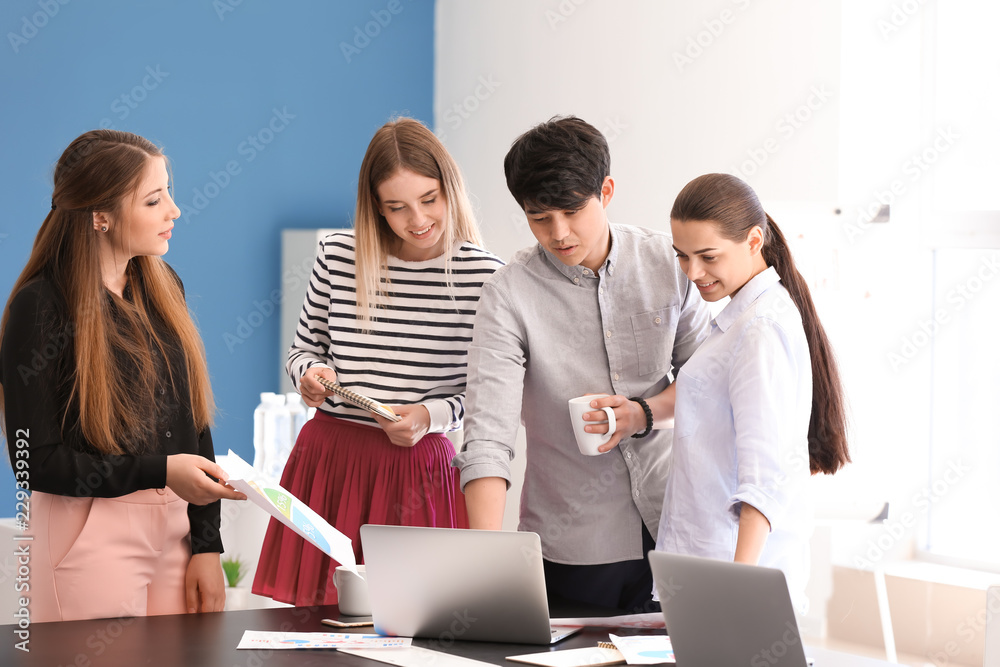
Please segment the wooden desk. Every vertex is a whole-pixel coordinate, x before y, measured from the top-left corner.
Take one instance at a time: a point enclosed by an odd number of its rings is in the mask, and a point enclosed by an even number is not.
[[[335,664],[371,667],[382,664],[326,650],[247,651],[235,649],[245,630],[317,632],[334,632],[339,630],[321,624],[321,619],[339,616],[336,606],[312,608],[282,608],[202,614],[32,624],[30,628],[30,652],[25,653],[14,648],[16,626],[0,625],[0,665],[31,667],[129,667],[141,665],[151,667],[304,667]],[[463,642],[446,643],[433,640],[417,639],[413,644],[499,665],[516,665],[505,660],[505,656],[542,651],[546,648],[534,645]],[[890,663],[819,649],[809,649],[806,654],[815,659],[815,667],[880,667]],[[586,647],[607,640],[608,629],[588,628],[556,645],[555,649]],[[566,613],[554,607],[554,615],[561,616]],[[637,634],[624,629],[620,634]]]

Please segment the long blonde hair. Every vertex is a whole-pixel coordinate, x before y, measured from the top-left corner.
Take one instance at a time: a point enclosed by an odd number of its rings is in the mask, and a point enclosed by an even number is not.
[[[444,234],[446,280],[450,283],[451,267],[451,250],[457,239],[482,246],[482,242],[459,168],[439,139],[423,124],[413,118],[399,117],[385,124],[376,132],[369,145],[360,169],[354,226],[356,245],[355,271],[357,290],[358,320],[365,324],[374,319],[374,311],[383,304],[390,284],[387,263],[388,256],[400,241],[379,211],[378,186],[403,168],[440,182],[447,212]]]
[[[187,308],[181,286],[175,274],[160,257],[138,256],[130,259],[125,273],[132,292],[132,303],[114,295],[111,305],[102,277],[98,237],[93,222],[94,211],[119,216],[136,197],[140,181],[151,158],[165,157],[154,144],[135,134],[111,130],[93,130],[72,141],[55,167],[52,207],[37,235],[28,261],[14,285],[0,321],[0,343],[7,331],[11,300],[30,282],[40,276],[47,278],[66,304],[68,321],[65,329],[72,338],[75,369],[68,401],[61,418],[64,437],[72,419],[71,407],[78,407],[81,432],[88,443],[103,454],[118,454],[142,451],[150,435],[150,415],[156,412],[156,368],[153,356],[154,346],[166,360],[170,346],[179,344],[184,356],[194,422],[199,431],[211,423],[215,408],[202,341]],[[151,322],[151,315],[160,319],[177,342],[162,339]],[[0,416],[4,406],[4,388],[0,386]],[[123,357],[130,363],[124,365],[116,360]]]

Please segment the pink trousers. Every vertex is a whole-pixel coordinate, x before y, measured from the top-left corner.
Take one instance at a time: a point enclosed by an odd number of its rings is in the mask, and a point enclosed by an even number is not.
[[[186,613],[184,582],[186,569],[191,556],[187,504],[169,489],[149,489],[116,498],[80,498],[32,492],[30,508],[30,531],[35,537],[31,543],[29,607],[32,622]]]

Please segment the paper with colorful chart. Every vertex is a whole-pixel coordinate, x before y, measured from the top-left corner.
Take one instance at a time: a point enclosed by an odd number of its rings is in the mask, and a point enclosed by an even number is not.
[[[615,646],[622,654],[629,665],[648,664],[675,663],[676,661],[670,637],[665,635],[652,635],[618,636],[611,633],[609,636]]]
[[[259,649],[263,650],[290,649],[336,649],[349,648],[360,649],[383,648],[398,648],[410,646],[411,638],[385,637],[373,634],[305,632],[283,632],[249,631],[244,632],[237,649]]]
[[[245,461],[231,450],[225,460],[220,460],[219,464],[229,476],[227,483],[234,488],[246,494],[248,499],[265,510],[278,520],[332,558],[341,565],[356,569],[356,560],[351,540],[336,529],[299,499],[280,486],[267,480]]]

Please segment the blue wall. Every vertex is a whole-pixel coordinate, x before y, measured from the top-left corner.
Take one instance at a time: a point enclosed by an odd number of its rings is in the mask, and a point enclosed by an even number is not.
[[[217,453],[230,449],[252,459],[252,415],[261,391],[277,389],[280,369],[275,367],[279,338],[277,305],[269,317],[247,316],[267,308],[273,290],[280,288],[280,232],[281,228],[347,226],[353,213],[358,168],[373,131],[394,115],[406,114],[432,124],[434,0],[370,0],[349,2],[239,0],[142,2],[112,0],[90,3],[67,0],[6,0],[0,7],[0,138],[0,296],[5,300],[30,251],[34,236],[50,205],[52,168],[65,146],[81,132],[103,126],[139,133],[162,146],[173,164],[175,199],[182,210],[166,257],[184,280],[190,306],[202,331],[219,411],[214,432]],[[14,482],[9,465],[0,464],[0,498],[8,498]],[[0,516],[14,515],[14,502],[2,502]],[[261,324],[250,329],[239,326],[241,319]]]

